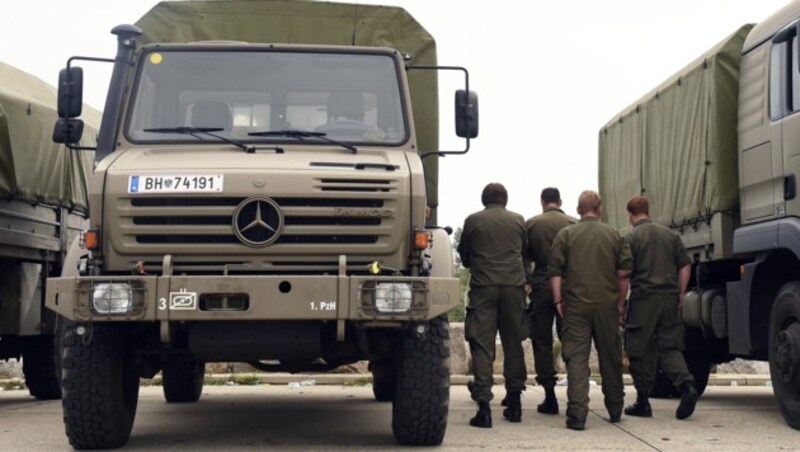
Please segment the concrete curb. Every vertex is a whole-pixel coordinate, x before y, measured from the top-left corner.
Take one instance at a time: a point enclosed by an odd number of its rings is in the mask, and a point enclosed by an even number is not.
[[[206,376],[213,379],[233,381],[234,378],[251,377],[257,378],[260,384],[288,384],[294,382],[306,382],[313,381],[315,385],[362,385],[371,383],[371,374],[362,373],[344,374],[292,374],[284,373],[266,374],[254,373],[244,374],[239,373],[235,374],[213,374]],[[765,375],[710,374],[708,386],[770,386],[770,377]],[[472,379],[472,375],[451,375],[451,385],[464,385]],[[624,374],[623,379],[626,385],[632,385],[632,377],[628,374]],[[535,375],[528,375],[527,385],[535,386]],[[504,380],[502,375],[494,375],[495,384],[502,384]],[[599,376],[592,375],[592,379],[599,383]],[[564,379],[567,375],[559,374],[559,380]]]

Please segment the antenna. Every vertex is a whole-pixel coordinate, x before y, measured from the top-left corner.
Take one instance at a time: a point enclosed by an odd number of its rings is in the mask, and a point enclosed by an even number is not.
[[[356,33],[357,29],[358,11],[359,4],[360,3],[356,2],[354,12],[354,19],[353,23],[352,32],[351,45],[354,46],[356,45]]]

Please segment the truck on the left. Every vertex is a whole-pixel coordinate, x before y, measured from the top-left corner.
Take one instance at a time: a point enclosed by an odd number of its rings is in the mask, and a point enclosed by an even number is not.
[[[63,260],[71,243],[84,227],[88,216],[87,181],[93,166],[93,152],[63,152],[62,146],[52,142],[53,123],[57,117],[55,88],[34,76],[0,62],[0,360],[21,359],[25,381],[31,395],[41,400],[58,399],[61,395],[55,362],[58,358],[54,351],[55,314],[44,308],[44,294],[46,277],[60,275]],[[83,114],[90,119],[85,125],[83,142],[76,147],[92,146],[101,114],[87,106],[83,106]]]

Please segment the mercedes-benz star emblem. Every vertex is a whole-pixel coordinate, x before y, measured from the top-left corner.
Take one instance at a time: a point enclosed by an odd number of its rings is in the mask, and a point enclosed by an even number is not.
[[[239,204],[233,215],[233,230],[237,238],[246,245],[253,247],[262,247],[274,243],[282,232],[284,224],[284,216],[276,202],[268,198],[248,198]]]

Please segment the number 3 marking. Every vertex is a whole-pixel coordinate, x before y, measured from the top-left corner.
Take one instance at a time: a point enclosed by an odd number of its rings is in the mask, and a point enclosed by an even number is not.
[[[162,298],[159,299],[159,303],[158,306],[159,310],[166,310],[167,308],[167,303],[166,299],[162,297]]]

